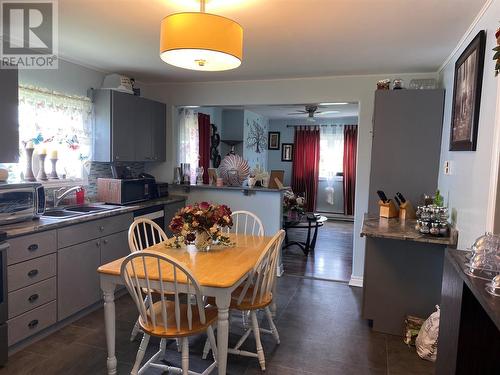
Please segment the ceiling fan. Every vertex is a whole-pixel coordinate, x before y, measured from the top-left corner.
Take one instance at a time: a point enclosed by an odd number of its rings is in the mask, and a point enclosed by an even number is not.
[[[293,112],[287,114],[290,115],[307,114],[308,116],[308,121],[314,121],[314,115],[322,113],[322,111],[318,111],[318,106],[316,105],[305,105],[305,110],[296,110]]]

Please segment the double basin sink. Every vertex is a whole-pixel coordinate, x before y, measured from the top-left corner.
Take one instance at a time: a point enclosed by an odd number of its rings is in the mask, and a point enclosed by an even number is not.
[[[45,218],[63,219],[73,217],[89,214],[112,210],[120,206],[113,206],[105,205],[107,206],[95,205],[82,205],[80,206],[75,206],[71,207],[50,209],[45,212],[43,216]]]

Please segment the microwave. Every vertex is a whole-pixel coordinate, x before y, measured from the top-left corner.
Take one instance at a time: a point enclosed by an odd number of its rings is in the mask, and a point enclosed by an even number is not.
[[[123,205],[130,204],[157,198],[157,190],[156,183],[154,178],[123,179],[103,178],[97,178],[97,199],[108,204],[112,204]]]
[[[20,183],[18,184],[0,184],[0,225],[3,225],[38,218],[44,214],[46,205],[45,190],[41,183]]]

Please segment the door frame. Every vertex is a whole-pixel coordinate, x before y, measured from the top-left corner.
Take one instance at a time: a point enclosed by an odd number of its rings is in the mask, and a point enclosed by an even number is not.
[[[496,98],[497,98],[495,119],[493,133],[492,162],[490,176],[490,185],[488,201],[487,210],[486,230],[489,232],[493,232],[500,233],[500,79],[497,77],[497,87]]]

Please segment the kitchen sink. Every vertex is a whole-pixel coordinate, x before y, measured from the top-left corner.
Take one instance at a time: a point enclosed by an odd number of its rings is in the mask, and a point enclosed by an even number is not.
[[[104,211],[113,209],[114,207],[91,206],[90,206],[77,206],[73,207],[69,207],[64,210],[68,211],[82,213],[88,213]]]
[[[43,215],[43,217],[58,218],[65,218],[77,216],[82,215],[82,213],[69,211],[61,209],[62,210],[52,210],[46,211]]]

